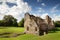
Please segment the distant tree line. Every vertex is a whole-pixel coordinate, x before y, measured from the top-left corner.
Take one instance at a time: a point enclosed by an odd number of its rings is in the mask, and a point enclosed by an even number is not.
[[[55,26],[56,27],[60,27],[60,21],[56,21],[54,22]]]
[[[19,27],[24,27],[24,18],[22,18],[22,19],[18,24]]]
[[[16,21],[18,20],[11,15],[5,15],[1,21],[0,19],[0,26],[7,26],[7,27],[11,26],[20,27],[24,27],[24,18],[19,22]]]
[[[8,26],[20,27],[24,27],[24,18],[22,18],[22,20],[18,22],[16,21],[18,20],[11,15],[5,15],[1,21],[0,19],[0,26],[5,26],[10,27]],[[55,27],[60,27],[60,21],[56,21],[55,22],[54,21]]]

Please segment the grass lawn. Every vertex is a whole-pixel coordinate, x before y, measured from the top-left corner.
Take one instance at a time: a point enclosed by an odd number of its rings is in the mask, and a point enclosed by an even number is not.
[[[20,35],[16,37],[12,37],[8,38],[0,37],[0,40],[60,40],[60,31],[59,31],[60,29],[60,28],[58,28],[59,30],[58,30],[55,32],[51,32],[46,35],[42,36],[39,36],[30,34],[26,34]],[[0,28],[0,34],[7,33],[12,33],[10,34],[6,34],[6,35],[10,36],[14,33],[23,33],[24,32],[24,28],[20,27],[3,27],[5,28],[1,27]]]

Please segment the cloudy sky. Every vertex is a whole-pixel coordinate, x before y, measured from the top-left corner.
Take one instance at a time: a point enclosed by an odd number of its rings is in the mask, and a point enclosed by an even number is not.
[[[18,22],[19,21],[23,18],[25,13],[28,12],[31,14],[33,14],[33,15],[42,17],[44,19],[46,15],[48,15],[55,21],[60,20],[60,0],[0,0],[0,19],[2,19],[4,15],[11,15],[15,17],[17,20],[18,18]]]

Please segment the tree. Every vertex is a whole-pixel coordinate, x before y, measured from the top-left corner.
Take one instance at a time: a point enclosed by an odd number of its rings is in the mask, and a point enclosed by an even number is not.
[[[16,19],[11,15],[5,15],[3,19],[4,23],[4,26],[12,26],[16,25],[17,21],[17,19]]]
[[[14,19],[13,22],[13,26],[18,26],[17,19]]]
[[[4,21],[2,20],[0,20],[0,26],[4,26]]]
[[[24,27],[24,18],[22,18],[22,19],[18,24],[19,27]]]
[[[54,23],[56,27],[60,27],[60,21],[55,21]]]

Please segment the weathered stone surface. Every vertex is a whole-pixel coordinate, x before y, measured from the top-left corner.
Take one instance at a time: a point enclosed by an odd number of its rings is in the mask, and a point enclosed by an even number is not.
[[[44,35],[44,31],[47,35],[48,31],[49,30],[50,30],[54,28],[54,25],[51,19],[47,14],[46,19],[43,19],[39,17],[34,17],[36,16],[31,15],[28,13],[26,13],[25,16],[24,21],[25,33],[27,34],[31,34],[40,35]]]
[[[48,30],[51,30],[55,28],[54,24],[51,18],[47,15],[46,17],[46,21],[48,25]]]

